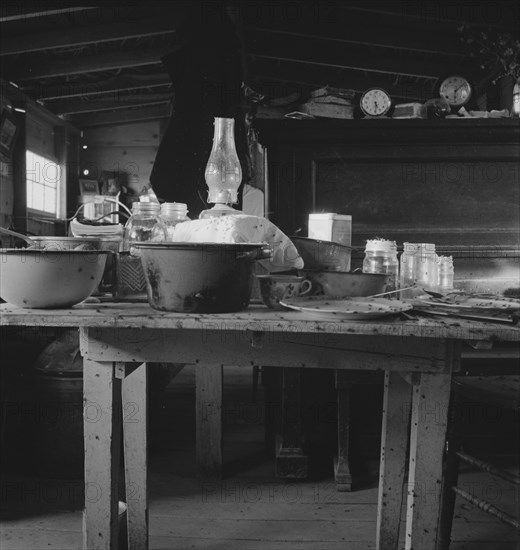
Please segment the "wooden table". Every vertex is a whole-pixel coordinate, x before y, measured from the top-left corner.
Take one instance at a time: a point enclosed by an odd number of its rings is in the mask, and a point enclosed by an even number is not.
[[[384,370],[385,379],[376,545],[379,550],[396,549],[398,545],[401,498],[407,462],[406,454],[408,437],[410,441],[407,487],[406,548],[433,550],[436,546],[441,492],[442,464],[452,372],[458,368],[462,341],[520,342],[520,328],[501,324],[426,318],[404,321],[394,318],[370,321],[310,321],[298,312],[274,312],[262,306],[254,306],[241,313],[214,315],[188,315],[153,311],[147,304],[85,304],[66,310],[23,310],[5,304],[0,307],[0,325],[20,326],[79,327],[81,352],[84,360],[85,509],[84,518],[84,548],[91,549],[117,549],[118,525],[118,483],[120,438],[122,433],[124,444],[129,543],[131,549],[146,549],[148,544],[146,425],[147,362],[167,362],[195,364],[197,370],[206,369],[207,385],[198,388],[199,444],[218,445],[211,434],[216,425],[220,434],[222,365],[266,365],[278,367]]]

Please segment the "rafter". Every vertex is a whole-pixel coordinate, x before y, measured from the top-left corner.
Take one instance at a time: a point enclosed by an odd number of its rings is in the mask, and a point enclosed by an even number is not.
[[[11,37],[0,40],[1,47],[0,52],[2,56],[62,48],[76,47],[90,44],[107,42],[140,37],[173,34],[178,21],[173,21],[169,18],[156,18],[145,20],[117,23],[117,25],[111,23],[92,26],[76,27],[68,29],[61,29],[60,32],[51,31]]]
[[[248,52],[255,57],[313,65],[397,75],[404,75],[435,80],[450,68],[450,63],[440,61],[429,58],[427,62],[416,55],[390,55],[386,53],[379,54],[362,47],[353,47],[349,44],[337,43],[332,43],[326,40],[295,37],[292,41],[266,40],[253,33],[248,36],[249,43]],[[460,67],[460,63],[452,63],[453,67]]]
[[[26,81],[68,75],[87,73],[157,64],[161,64],[161,57],[166,53],[172,50],[172,46],[165,46],[161,48],[154,48],[143,51],[127,50],[114,53],[88,56],[74,56],[43,63],[35,60],[22,66],[15,64],[11,66],[11,70],[5,69],[5,73],[9,79],[15,82],[20,81]]]
[[[3,7],[0,18],[0,23],[4,23],[45,17],[72,13],[98,9],[98,6],[78,6],[76,7],[72,6],[64,8],[62,7],[54,9],[41,9],[43,6],[40,2],[39,5],[40,9],[31,9],[28,11],[23,11],[24,4],[17,1],[17,5],[14,10],[10,10]]]
[[[124,75],[118,76],[108,81],[104,80],[93,83],[71,82],[66,82],[60,85],[58,84],[47,85],[39,83],[37,86],[26,86],[22,87],[23,91],[33,97],[44,101],[64,99],[76,97],[87,97],[108,94],[116,94],[120,92],[127,92],[140,89],[161,87],[171,85],[171,80],[166,73],[159,74]]]
[[[166,94],[132,94],[115,98],[113,97],[108,97],[93,101],[72,100],[68,101],[56,102],[52,104],[46,104],[46,108],[59,115],[69,115],[74,114],[125,109],[131,107],[139,107],[166,103],[170,103],[172,96],[171,92]]]
[[[325,40],[345,44],[361,45],[423,53],[433,55],[437,54],[458,58],[465,57],[461,51],[459,37],[455,35],[433,33],[407,29],[401,26],[386,26],[382,28],[371,26],[368,18],[350,18],[346,21],[332,21],[326,25],[313,24],[313,21],[305,22],[299,21],[297,26],[277,21],[268,26],[263,26],[252,24],[245,28],[246,32],[263,33],[267,41],[269,34],[308,39]]]
[[[412,2],[405,0],[364,0],[360,1],[339,3],[340,9],[350,12],[362,12],[367,13],[378,19],[378,24],[385,21],[389,23],[398,21],[410,23],[414,22],[424,28],[428,26],[439,29],[450,28],[456,28],[462,21],[474,25],[518,32],[518,24],[520,13],[517,1],[495,3],[475,2],[448,2],[440,0],[424,2]]]
[[[78,128],[98,126],[104,126],[163,119],[171,117],[170,107],[166,104],[157,105],[138,108],[131,108],[110,112],[95,113],[76,115],[69,117],[69,122]]]
[[[311,71],[301,64],[288,62],[275,65],[259,60],[250,66],[250,73],[256,77],[263,86],[263,93],[273,96],[280,97],[295,91],[305,91],[311,88],[317,88],[327,85],[354,90],[358,92],[362,92],[373,86],[381,86],[391,95],[394,101],[404,102],[411,101],[424,101],[433,97],[433,85],[431,81],[421,81],[417,79],[401,78],[397,82],[385,75],[379,74],[366,75],[357,71],[347,70],[332,71],[327,67],[316,67]],[[279,83],[285,83],[282,87]]]

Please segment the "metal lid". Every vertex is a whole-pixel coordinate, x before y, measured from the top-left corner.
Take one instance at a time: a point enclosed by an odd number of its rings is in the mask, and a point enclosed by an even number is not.
[[[391,241],[382,239],[374,239],[372,240],[367,240],[365,250],[373,252],[378,251],[388,252],[392,252],[396,253],[397,249],[397,245],[395,241]]]

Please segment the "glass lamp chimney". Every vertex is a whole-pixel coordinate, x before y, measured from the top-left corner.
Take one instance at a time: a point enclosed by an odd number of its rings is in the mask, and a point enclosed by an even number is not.
[[[206,166],[205,175],[205,179],[209,190],[207,203],[224,204],[234,204],[238,202],[237,193],[239,187],[242,180],[242,172],[240,162],[236,150],[234,136],[234,118],[214,118],[214,135],[212,149]]]

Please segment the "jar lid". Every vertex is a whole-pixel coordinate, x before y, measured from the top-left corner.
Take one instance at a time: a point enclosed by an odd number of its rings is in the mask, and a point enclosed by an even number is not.
[[[161,214],[179,214],[177,213],[188,214],[187,204],[183,203],[171,202],[166,202],[161,205]]]
[[[421,251],[428,252],[435,252],[435,244],[433,243],[417,243],[419,244],[419,248]]]
[[[352,219],[352,215],[342,215],[334,213],[310,213],[309,216],[309,220],[335,220],[348,221]]]
[[[137,201],[132,204],[132,214],[159,214],[161,208],[159,203],[151,202]]]
[[[405,242],[404,244],[403,242],[404,250],[409,251],[435,252],[435,244],[433,243],[413,243]]]
[[[405,252],[415,251],[419,250],[420,244],[418,243],[414,243],[404,242],[403,244],[403,248]]]
[[[367,240],[365,251],[377,251],[396,252],[397,248],[397,245],[395,241],[386,240],[382,239],[375,239],[371,240]]]

